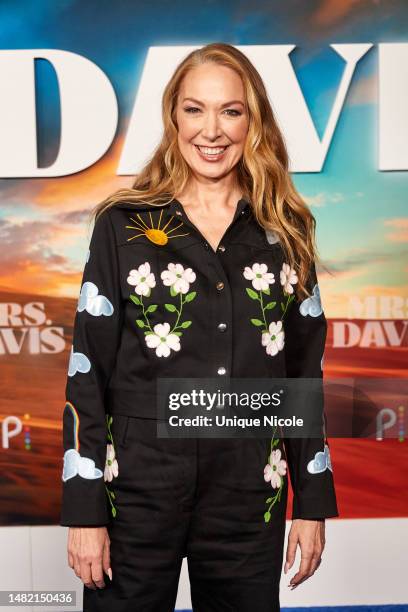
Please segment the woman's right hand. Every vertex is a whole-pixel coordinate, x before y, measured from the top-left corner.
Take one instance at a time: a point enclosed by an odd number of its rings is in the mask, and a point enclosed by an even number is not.
[[[111,581],[112,579],[112,572],[110,566],[110,540],[106,526],[100,527],[69,527],[68,540],[68,564],[74,570],[76,575],[82,580],[85,586],[93,589],[105,587],[104,577],[103,572],[107,573]]]

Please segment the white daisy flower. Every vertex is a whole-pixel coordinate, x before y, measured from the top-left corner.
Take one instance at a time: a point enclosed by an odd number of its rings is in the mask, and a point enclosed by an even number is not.
[[[283,263],[282,269],[280,272],[280,281],[283,288],[286,293],[291,294],[294,292],[293,285],[298,282],[298,278],[295,270],[288,265],[287,263]]]
[[[266,346],[266,353],[272,356],[276,355],[279,351],[283,349],[284,345],[284,331],[282,328],[282,321],[275,322],[271,322],[269,325],[268,332],[262,332],[262,346]]]
[[[180,351],[180,339],[178,335],[170,332],[170,326],[168,322],[158,323],[153,327],[154,333],[145,335],[146,344],[150,348],[154,348],[157,356],[160,357],[168,357],[173,349],[175,351]]]
[[[263,263],[254,263],[252,267],[246,266],[243,273],[244,277],[248,280],[252,280],[252,286],[257,290],[264,290],[268,289],[269,284],[275,283],[274,273],[268,272],[267,264]]]
[[[134,269],[130,270],[127,282],[131,285],[135,286],[135,291],[137,294],[145,296],[150,295],[151,290],[156,284],[154,273],[151,271],[149,262],[144,262],[146,263],[140,265],[138,269]]]
[[[161,277],[165,286],[172,286],[175,292],[185,294],[189,291],[190,283],[194,282],[196,278],[196,274],[190,267],[185,269],[180,263],[169,263],[167,269],[161,273]]]
[[[285,475],[286,473],[287,464],[285,460],[281,458],[281,449],[277,449],[272,451],[269,457],[269,461],[264,470],[264,479],[266,482],[270,482],[273,488],[279,488],[281,485],[281,477]]]
[[[112,481],[114,477],[117,477],[119,472],[118,467],[118,463],[116,459],[114,447],[112,444],[107,444],[107,448],[106,461],[104,472],[104,481]]]

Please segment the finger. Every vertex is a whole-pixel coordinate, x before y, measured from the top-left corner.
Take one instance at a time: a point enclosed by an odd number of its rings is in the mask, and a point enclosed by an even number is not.
[[[81,579],[81,565],[80,560],[78,554],[74,554],[73,556],[74,564],[74,571],[77,577]]]
[[[301,553],[301,559],[300,566],[298,571],[292,578],[289,584],[292,586],[301,582],[308,576],[310,571],[313,554],[311,551],[304,552],[304,548]]]
[[[72,553],[68,552],[68,564],[70,568],[73,568],[74,566],[74,558]]]
[[[309,576],[305,575],[307,576],[303,576],[296,584],[290,585],[292,587],[291,590],[293,590],[299,586],[301,584],[306,581],[309,577]]]
[[[287,548],[286,553],[286,560],[284,568],[285,575],[292,566],[295,560],[296,554],[296,550],[298,541],[298,537],[295,535],[289,535]]]
[[[317,561],[316,566],[314,571],[316,571],[319,567],[321,563],[322,559],[322,557],[320,557]]]
[[[69,530],[68,534],[67,551],[67,555],[68,563],[69,567],[73,569],[74,567],[74,557],[73,552],[72,539],[71,530]]]
[[[102,564],[103,570],[109,577],[111,581],[112,579],[112,571],[110,565],[110,549],[109,542],[106,542],[103,551]]]
[[[319,561],[316,566],[309,571],[304,574],[300,574],[300,572],[294,576],[292,580],[296,580],[296,582],[291,582],[289,586],[292,586],[292,590],[308,579],[314,574],[316,570],[319,565]]]
[[[310,578],[315,572],[318,564],[318,559],[313,558],[310,564],[309,568],[307,572],[306,578]]]
[[[313,556],[311,565],[310,576],[313,575],[318,568],[320,564],[322,559],[320,550],[317,550]]]
[[[104,588],[105,584],[103,575],[103,571],[101,559],[96,561],[93,561],[91,565],[91,573],[92,579],[97,588]]]
[[[315,541],[311,564],[310,572],[310,576],[314,574],[320,563],[322,554],[324,547],[324,523],[322,529],[320,529]]]
[[[90,562],[82,559],[81,564],[81,578],[85,586],[91,589],[96,590],[96,587],[92,579],[91,566]]]

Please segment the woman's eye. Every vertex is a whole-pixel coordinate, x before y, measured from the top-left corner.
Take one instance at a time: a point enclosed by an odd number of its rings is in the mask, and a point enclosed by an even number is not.
[[[226,109],[226,111],[225,112],[229,114],[229,113],[233,113],[229,116],[240,116],[241,114],[241,112],[240,112],[235,109]]]
[[[226,109],[224,112],[228,115],[234,117],[239,116],[243,113],[235,109]],[[184,108],[184,111],[191,114],[196,114],[201,111],[201,109],[197,107],[188,107]]]

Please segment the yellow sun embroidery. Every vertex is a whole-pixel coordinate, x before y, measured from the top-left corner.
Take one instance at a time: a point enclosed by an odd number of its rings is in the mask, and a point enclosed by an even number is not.
[[[136,220],[131,217],[130,218],[135,224],[135,226],[131,226],[127,225],[126,228],[137,230],[141,232],[126,240],[129,241],[141,236],[146,236],[149,240],[155,244],[162,246],[166,244],[170,238],[180,237],[188,235],[188,233],[183,234],[169,235],[184,224],[183,222],[166,231],[166,229],[175,217],[172,215],[170,219],[162,229],[160,226],[163,210],[162,208],[158,221],[157,227],[154,227],[153,219],[150,211],[149,210],[150,222],[150,228],[142,218],[138,212],[136,215],[140,221]]]

